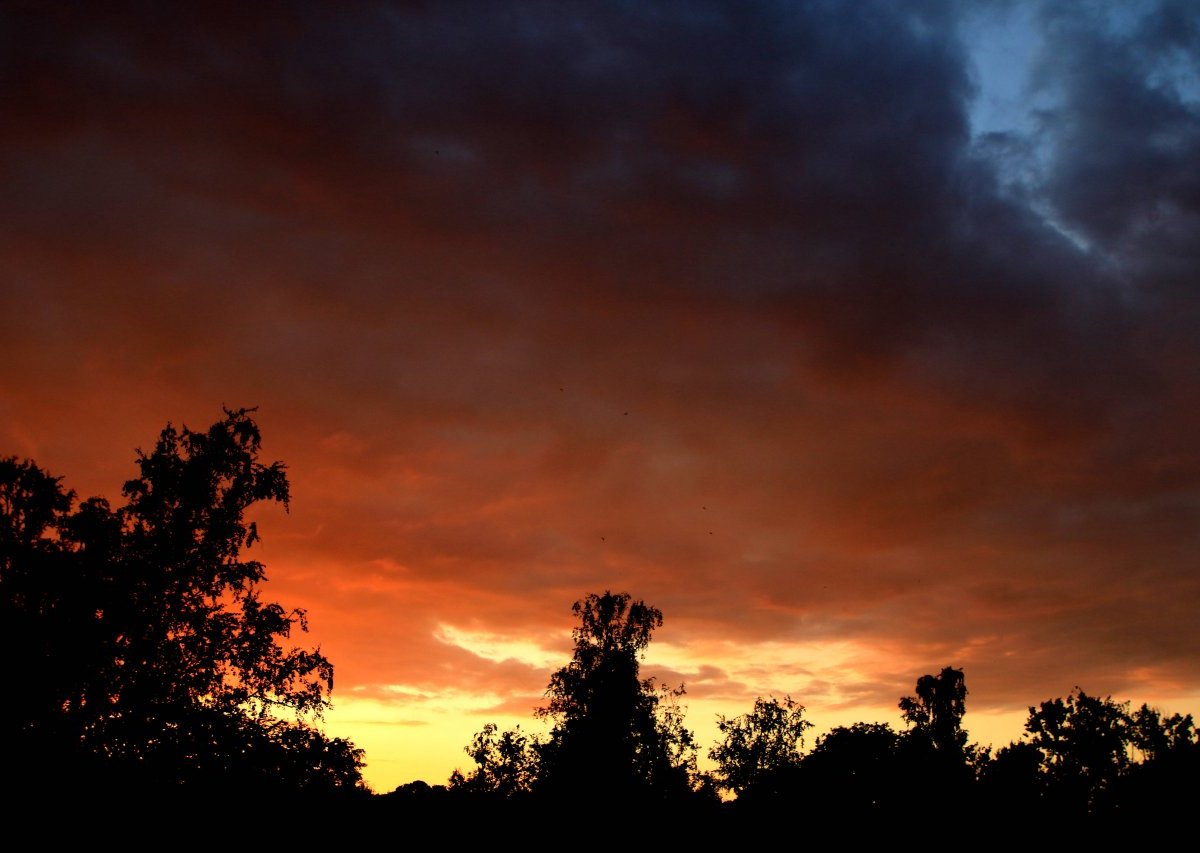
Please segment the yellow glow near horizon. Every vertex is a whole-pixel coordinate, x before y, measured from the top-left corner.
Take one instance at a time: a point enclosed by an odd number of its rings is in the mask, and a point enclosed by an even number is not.
[[[422,780],[432,785],[445,784],[454,768],[469,770],[471,762],[462,750],[486,722],[495,722],[504,729],[518,725],[534,733],[545,728],[533,715],[531,702],[529,713],[523,716],[494,714],[487,711],[499,703],[501,697],[475,694],[454,690],[434,695],[423,692],[396,691],[387,697],[343,694],[326,715],[326,733],[348,738],[365,751],[366,766],[363,777],[376,793],[386,793],[407,782]]]
[[[914,673],[911,684],[896,684],[895,699],[885,704],[857,699],[838,684],[852,684],[862,676],[853,664],[870,660],[871,650],[846,640],[827,643],[705,644],[703,648],[685,648],[665,643],[653,644],[643,665],[644,676],[666,669],[676,673],[699,672],[702,666],[717,667],[726,675],[724,684],[681,696],[680,702],[687,710],[685,721],[699,744],[699,769],[712,769],[706,752],[719,738],[717,715],[732,717],[749,712],[756,696],[790,696],[806,708],[806,717],[814,726],[805,736],[805,750],[811,750],[819,737],[835,727],[861,722],[885,722],[902,731],[904,727],[895,702],[911,690],[920,673]],[[402,683],[342,688],[325,720],[330,735],[347,737],[366,752],[365,778],[373,790],[382,794],[413,780],[445,785],[453,769],[471,770],[471,762],[463,751],[477,731],[490,721],[505,729],[519,726],[530,734],[548,735],[549,723],[533,716],[539,696],[528,696],[528,709],[522,709],[521,695],[457,689],[438,690]],[[437,638],[495,662],[515,660],[551,670],[566,661],[535,642],[443,624],[436,631]],[[997,749],[1022,736],[1028,709],[974,710],[969,703],[964,725],[972,742]],[[1200,706],[1200,694],[1129,697],[1135,707],[1145,701],[1170,713]],[[806,695],[808,685],[820,683],[823,694],[817,699]],[[1029,705],[1050,697],[1030,698]]]
[[[719,738],[717,716],[733,717],[750,711],[756,696],[790,696],[806,708],[806,718],[815,725],[805,737],[805,749],[811,749],[818,737],[834,727],[859,722],[887,722],[899,730],[904,728],[895,704],[870,704],[837,687],[839,679],[849,685],[862,677],[853,664],[866,659],[869,651],[850,641],[790,644],[775,641],[758,644],[711,643],[699,648],[685,648],[667,643],[653,644],[643,665],[643,674],[701,672],[703,667],[716,668],[724,675],[721,684],[705,684],[701,678],[694,693],[685,693],[678,701],[687,709],[686,724],[697,737],[700,769],[712,769],[706,752]],[[367,765],[364,777],[379,794],[419,778],[430,784],[444,784],[454,769],[470,770],[470,760],[462,750],[485,723],[494,722],[503,729],[518,725],[531,734],[549,734],[549,724],[533,716],[538,696],[528,696],[528,710],[521,710],[521,696],[453,689],[438,691],[414,685],[388,684],[356,687],[341,692],[327,716],[327,731],[349,738],[365,750]],[[547,669],[546,678],[563,657],[531,641],[442,624],[435,631],[437,639],[496,662],[515,660]],[[1026,711],[970,713],[966,722],[973,741],[999,747],[1020,736]],[[806,695],[814,682],[822,685],[819,702]],[[897,685],[896,698],[906,693],[906,685]],[[674,687],[666,677],[661,683]]]

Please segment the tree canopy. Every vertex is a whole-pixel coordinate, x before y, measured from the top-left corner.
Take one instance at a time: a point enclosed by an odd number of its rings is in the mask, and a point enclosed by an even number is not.
[[[640,679],[640,661],[655,629],[662,625],[662,612],[624,593],[606,592],[602,595],[591,594],[572,605],[580,624],[573,630],[574,649],[571,661],[553,674],[547,689],[548,704],[538,713],[554,722],[549,739],[538,745],[539,781],[543,789],[574,790],[596,798],[661,797],[688,792],[695,767],[695,743],[675,700],[684,690],[657,688],[653,679]]]
[[[724,738],[709,751],[709,756],[717,765],[716,776],[718,787],[740,796],[752,789],[780,784],[785,776],[800,768],[804,732],[813,725],[803,717],[805,708],[786,695],[783,700],[759,697],[755,701],[753,711],[730,719],[719,715],[717,725]]]
[[[640,678],[640,661],[655,629],[662,625],[662,612],[624,593],[604,592],[576,601],[572,608],[580,623],[573,631],[574,648],[571,661],[552,674],[546,693],[548,704],[535,710],[538,716],[553,723],[548,737],[532,737],[516,729],[501,732],[496,725],[488,723],[464,749],[476,766],[466,774],[456,770],[450,780],[450,790],[509,800],[531,794],[544,801],[564,796],[608,804],[682,798],[691,792],[696,775],[696,746],[693,735],[684,725],[684,710],[677,702],[684,688],[657,687],[653,679]]]
[[[519,726],[502,732],[494,723],[487,723],[464,750],[473,760],[475,768],[466,774],[456,770],[451,776],[448,787],[452,790],[488,795],[503,799],[510,799],[530,793],[536,783],[538,772],[537,741],[521,731]]]
[[[901,697],[898,704],[906,722],[913,726],[918,735],[926,737],[935,748],[945,753],[961,754],[966,746],[967,734],[962,728],[962,720],[965,713],[965,700],[967,692],[963,670],[947,666],[936,676],[927,674],[919,678],[916,684],[916,696]]]
[[[149,453],[137,451],[138,476],[124,483],[125,504],[116,510],[96,497],[74,507],[74,495],[30,461],[0,460],[0,586],[5,640],[28,648],[29,699],[9,710],[10,723],[29,738],[29,762],[45,761],[45,751],[74,751],[76,759],[107,774],[120,772],[147,785],[219,788],[237,784],[303,789],[351,789],[360,786],[361,751],[345,740],[327,738],[315,728],[333,690],[333,664],[319,651],[290,646],[292,633],[307,631],[306,613],[262,599],[265,566],[242,555],[258,541],[257,525],[246,514],[258,502],[289,503],[288,481],[283,463],[259,461],[261,436],[249,410],[239,408],[203,432],[167,425]]]

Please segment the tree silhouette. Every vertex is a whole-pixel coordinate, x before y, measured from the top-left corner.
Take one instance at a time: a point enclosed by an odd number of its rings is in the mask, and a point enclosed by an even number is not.
[[[1143,762],[1130,768],[1127,776],[1118,780],[1112,799],[1116,810],[1150,825],[1167,826],[1189,820],[1200,792],[1200,737],[1191,715],[1173,714],[1169,716],[1144,704],[1131,715],[1130,733],[1134,747],[1143,755]]]
[[[927,738],[936,749],[946,754],[962,754],[967,742],[967,734],[961,726],[965,710],[965,698],[967,694],[963,670],[946,667],[937,676],[925,675],[918,679],[916,686],[916,696],[902,697],[898,703],[906,722],[913,726],[917,733]]]
[[[465,775],[457,770],[450,776],[449,785],[450,790],[510,799],[530,793],[537,779],[538,742],[521,731],[519,727],[501,732],[495,724],[487,723],[464,750],[475,762],[475,769]]]
[[[787,786],[787,777],[800,768],[804,732],[813,725],[803,718],[805,708],[786,695],[783,700],[756,698],[752,712],[733,718],[718,716],[718,729],[724,738],[709,751],[709,756],[717,765],[715,776],[719,787],[741,797],[753,789]]]
[[[1077,687],[1068,697],[1044,701],[1037,707],[1030,707],[1026,727],[1033,745],[1041,750],[1051,792],[1060,808],[1075,811],[1094,810],[1108,791],[1130,766],[1128,750],[1133,734],[1128,704],[1089,695]]]
[[[1045,785],[1041,768],[1042,754],[1038,748],[1027,742],[1014,742],[999,749],[996,754],[983,762],[980,774],[981,789],[993,813],[1019,816],[1027,820],[1041,819],[1044,802]]]
[[[69,523],[74,494],[61,488],[60,479],[38,468],[32,461],[0,458],[0,642],[8,652],[8,675],[19,689],[11,690],[0,708],[5,730],[21,764],[25,755],[33,756],[69,739],[60,736],[62,711],[78,692],[88,670],[98,665],[98,637],[90,610],[98,585],[95,579],[75,570],[93,564],[74,558],[69,541]]]
[[[838,726],[819,738],[811,753],[804,758],[802,769],[805,797],[808,807],[833,822],[848,818],[857,820],[872,819],[895,810],[897,796],[906,790],[897,755],[900,737],[889,725],[882,723],[856,723],[850,726]]]
[[[139,476],[124,484],[125,506],[113,511],[103,499],[91,499],[72,512],[73,495],[33,464],[8,460],[0,468],[0,581],[7,635],[14,625],[34,636],[33,659],[42,670],[34,703],[22,709],[20,727],[82,750],[92,763],[159,790],[176,786],[216,791],[239,785],[331,790],[360,786],[361,751],[342,739],[328,739],[311,726],[328,704],[334,667],[320,652],[285,647],[294,630],[308,630],[304,613],[261,599],[264,564],[241,557],[258,539],[256,524],[245,517],[251,506],[264,500],[288,505],[288,484],[283,464],[259,462],[261,437],[248,409],[238,409],[202,433],[166,426],[150,453],[138,453]]]
[[[682,724],[682,714],[673,701],[683,690],[656,690],[652,679],[639,679],[639,662],[654,630],[662,625],[662,612],[624,593],[590,594],[572,606],[581,623],[573,632],[575,647],[571,662],[553,674],[547,692],[549,704],[538,713],[555,721],[549,740],[540,747],[542,790],[568,792],[598,800],[682,796],[690,790],[689,772],[694,768],[695,744],[691,733]]]
[[[1159,710],[1144,704],[1130,715],[1130,737],[1134,746],[1141,752],[1147,763],[1166,760],[1176,755],[1193,751],[1197,745],[1198,733],[1191,714],[1186,715],[1174,714],[1166,716]]]

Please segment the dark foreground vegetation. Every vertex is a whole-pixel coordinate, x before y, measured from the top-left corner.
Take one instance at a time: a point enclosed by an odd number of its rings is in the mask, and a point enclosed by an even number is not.
[[[263,564],[244,558],[259,536],[246,511],[261,500],[288,504],[288,484],[283,465],[259,462],[260,433],[249,412],[239,409],[203,432],[165,428],[151,451],[138,453],[139,475],[124,484],[125,504],[116,510],[100,497],[75,504],[74,495],[30,461],[0,458],[0,638],[9,655],[9,690],[1,708],[10,778],[20,778],[25,796],[74,796],[91,801],[293,797],[327,798],[361,789],[362,753],[345,740],[325,737],[315,725],[332,689],[333,666],[321,653],[287,645],[293,634],[306,629],[305,614],[262,599]]]
[[[259,537],[246,513],[255,502],[289,500],[284,466],[259,462],[260,434],[248,410],[235,410],[204,432],[166,427],[151,452],[138,454],[139,476],[125,483],[120,509],[97,497],[81,502],[32,461],[0,458],[0,639],[8,653],[9,692],[1,708],[12,815],[23,805],[70,804],[71,813],[126,816],[120,827],[129,833],[153,815],[204,813],[226,828],[281,812],[322,837],[397,826],[441,832],[447,840],[511,833],[585,848],[615,846],[634,826],[664,832],[670,839],[712,842],[764,831],[797,840],[836,829],[847,838],[907,838],[936,843],[964,831],[1020,840],[1122,831],[1157,833],[1188,827],[1200,789],[1200,743],[1193,719],[1080,691],[1030,707],[1024,739],[994,751],[967,741],[965,674],[952,666],[922,677],[899,703],[904,729],[876,722],[834,728],[805,752],[806,710],[789,696],[759,698],[744,715],[718,720],[722,739],[706,751],[716,769],[698,771],[699,745],[685,725],[682,691],[640,677],[639,664],[663,613],[625,593],[592,594],[575,603],[574,655],[550,680],[540,715],[551,723],[545,737],[486,725],[465,749],[471,763],[442,786],[413,782],[386,794],[371,794],[361,782],[362,751],[318,728],[332,688],[333,666],[321,653],[289,645],[294,632],[306,630],[305,614],[262,599],[263,564],[242,558]]]
[[[662,614],[625,594],[607,592],[577,601],[574,658],[551,678],[545,715],[555,723],[545,739],[486,726],[465,749],[474,767],[454,773],[446,786],[406,785],[386,796],[402,809],[444,815],[487,813],[534,816],[551,822],[581,805],[654,823],[670,816],[674,831],[699,839],[763,832],[776,836],[837,828],[852,838],[951,837],[956,833],[980,833],[1020,841],[1136,832],[1143,837],[1189,828],[1200,787],[1200,741],[1192,718],[1090,695],[1080,690],[1029,709],[1025,739],[996,750],[970,743],[964,725],[967,691],[963,670],[948,667],[917,679],[914,695],[899,698],[903,731],[877,721],[833,728],[804,752],[805,709],[790,697],[759,698],[746,714],[717,721],[722,737],[707,753],[716,769],[697,772],[697,747],[676,701],[682,693],[638,678],[638,660]]]

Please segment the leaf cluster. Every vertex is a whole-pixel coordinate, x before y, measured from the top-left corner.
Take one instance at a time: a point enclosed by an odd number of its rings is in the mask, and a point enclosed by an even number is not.
[[[361,752],[347,742],[327,739],[310,726],[328,705],[334,667],[320,651],[290,646],[293,633],[307,631],[306,613],[263,599],[264,564],[242,556],[259,539],[251,509],[261,502],[289,505],[288,481],[283,463],[260,463],[261,436],[249,409],[236,409],[203,432],[166,426],[150,452],[137,451],[139,475],[124,484],[125,505],[115,509],[99,497],[74,506],[74,495],[30,461],[0,460],[0,630],[8,643],[20,642],[29,652],[25,659],[26,696],[6,709],[7,722],[37,744],[71,744],[88,755],[136,769],[147,776],[180,783],[257,764],[266,778],[290,766],[288,779],[315,778],[329,770],[341,786],[360,784]]]
[[[757,697],[752,712],[732,718],[718,716],[717,728],[723,737],[709,752],[709,757],[718,764],[715,776],[719,787],[732,793],[739,794],[800,766],[804,732],[813,725],[804,718],[805,708],[788,696],[782,699]]]

